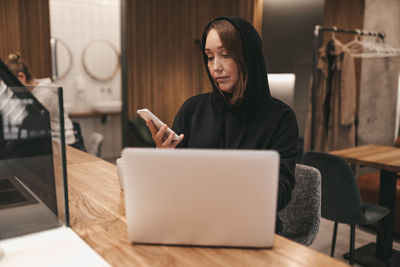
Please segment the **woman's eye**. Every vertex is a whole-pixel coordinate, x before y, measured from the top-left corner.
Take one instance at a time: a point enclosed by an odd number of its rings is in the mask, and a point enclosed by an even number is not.
[[[223,54],[222,56],[225,58],[229,58],[230,57],[229,54]]]
[[[212,61],[214,58],[215,57],[209,56],[207,57],[208,61]]]

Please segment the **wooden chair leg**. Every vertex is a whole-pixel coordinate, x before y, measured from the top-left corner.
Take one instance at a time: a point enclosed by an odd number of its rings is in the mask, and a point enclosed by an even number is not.
[[[350,249],[349,260],[349,264],[353,266],[354,264],[354,254],[355,238],[355,225],[353,224],[351,224],[350,237]]]
[[[336,240],[337,232],[338,224],[336,221],[334,224],[333,237],[332,236],[331,252],[331,257],[334,257],[334,255]]]

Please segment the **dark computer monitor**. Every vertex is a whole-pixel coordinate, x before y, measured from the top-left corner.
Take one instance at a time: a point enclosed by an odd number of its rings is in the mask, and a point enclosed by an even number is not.
[[[11,183],[5,182],[1,183],[1,179],[17,178],[45,203],[52,212],[57,215],[57,203],[55,185],[53,155],[50,121],[50,113],[17,78],[7,67],[0,58],[0,84],[0,103],[0,186]],[[0,198],[0,211],[1,209],[1,196]]]
[[[51,139],[50,114],[46,109],[32,94],[27,87],[25,87],[0,59],[0,80],[4,83],[0,90],[0,159],[32,156],[42,154],[42,155],[51,154]],[[17,112],[20,118],[16,121],[11,115],[12,111]]]

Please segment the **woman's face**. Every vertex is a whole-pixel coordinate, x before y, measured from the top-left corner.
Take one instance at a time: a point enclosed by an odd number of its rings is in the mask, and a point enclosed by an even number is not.
[[[211,75],[213,79],[218,86],[220,90],[226,93],[232,93],[236,89],[239,75],[238,70],[238,65],[229,54],[222,44],[219,36],[216,30],[212,29],[208,34],[206,39],[205,50],[206,57],[208,58],[208,68]]]

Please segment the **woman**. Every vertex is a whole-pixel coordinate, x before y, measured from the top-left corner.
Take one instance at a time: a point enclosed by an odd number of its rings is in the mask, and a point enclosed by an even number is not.
[[[290,200],[295,181],[294,174],[297,151],[298,128],[295,114],[290,107],[270,95],[260,37],[252,25],[244,19],[233,17],[220,17],[209,23],[203,33],[202,42],[203,57],[207,72],[213,87],[213,92],[191,97],[183,104],[175,118],[172,129],[177,133],[181,133],[179,141],[173,141],[173,132],[169,136],[165,136],[166,124],[158,130],[150,120],[148,124],[157,147],[211,148],[246,149],[270,149],[277,150],[280,154],[279,190],[278,195],[278,210],[283,209]],[[276,231],[278,232],[283,228],[278,217]]]
[[[14,74],[24,86],[27,86],[33,95],[50,113],[50,121],[52,132],[52,137],[58,141],[60,137],[59,133],[60,125],[59,114],[58,97],[57,88],[53,85],[51,80],[48,78],[38,80],[33,78],[26,63],[22,59],[20,54],[17,52],[9,55],[8,57],[7,66]],[[66,112],[64,115],[65,136],[66,144],[79,148],[83,148],[83,144],[76,142],[73,129],[73,125]]]

